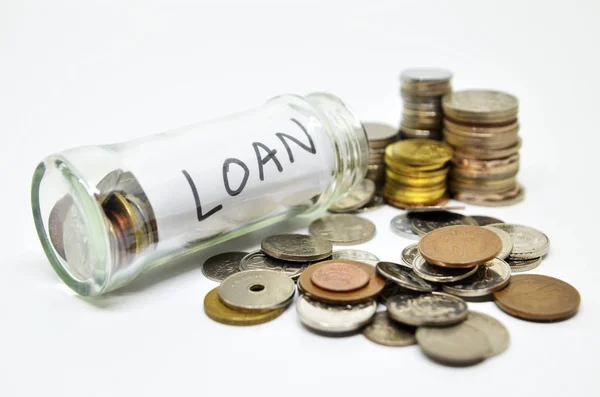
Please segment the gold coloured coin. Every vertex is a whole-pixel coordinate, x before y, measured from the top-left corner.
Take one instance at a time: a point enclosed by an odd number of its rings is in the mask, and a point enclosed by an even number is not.
[[[388,165],[387,169],[397,174],[400,174],[408,177],[421,178],[431,178],[441,176],[447,176],[450,169],[449,165],[439,169],[429,171],[425,171],[413,170],[411,168],[401,167],[397,167],[394,165]]]
[[[444,196],[446,192],[445,188],[432,191],[417,192],[413,191],[408,191],[404,189],[400,190],[391,189],[390,187],[386,185],[383,190],[383,194],[386,200],[399,201],[408,204],[426,204],[440,200]]]
[[[453,155],[453,149],[448,145],[438,141],[427,139],[409,139],[394,143],[386,148],[386,158],[395,159],[410,165],[427,165],[445,163],[451,159]]]
[[[268,311],[252,312],[241,312],[230,308],[226,306],[219,300],[218,287],[212,290],[205,296],[204,303],[204,309],[207,316],[217,322],[229,325],[242,326],[256,325],[268,322],[276,318],[284,312],[285,308],[282,308]]]
[[[445,194],[443,197],[436,201],[418,204],[419,203],[407,203],[393,199],[394,198],[385,197],[385,201],[390,205],[397,208],[405,210],[410,210],[423,209],[423,207],[442,207],[447,205],[449,201],[448,197]]]
[[[387,166],[397,172],[411,173],[416,172],[433,171],[438,170],[444,168],[446,163],[435,163],[424,165],[409,165],[395,159],[386,156],[384,160]]]
[[[126,236],[132,236],[132,243],[129,250],[136,254],[140,253],[145,247],[144,224],[132,206],[122,194],[114,191],[105,202],[105,207],[124,218],[125,222],[123,226],[123,230]]]
[[[409,186],[418,187],[435,186],[441,183],[445,183],[446,178],[445,174],[429,177],[414,177],[396,173],[389,169],[386,172],[386,177],[391,180],[397,183]]]

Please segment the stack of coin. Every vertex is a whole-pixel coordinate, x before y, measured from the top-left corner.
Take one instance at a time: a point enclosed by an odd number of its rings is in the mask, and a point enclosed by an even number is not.
[[[444,111],[444,139],[455,149],[449,179],[449,190],[456,199],[470,204],[488,206],[504,206],[520,202],[524,197],[524,191],[515,178],[519,168],[519,150],[521,143],[519,136],[519,124],[517,120],[518,102],[514,96],[502,92],[483,90],[471,90],[450,93],[444,96],[442,103]]]
[[[383,196],[389,204],[399,208],[406,208],[418,206],[440,205],[446,202],[446,179],[449,168],[446,163],[452,158],[453,152],[451,147],[444,143],[429,139],[407,139],[395,143],[386,147],[385,160],[387,167],[385,185],[383,189]]]
[[[443,118],[443,113],[441,105],[441,99],[443,95],[451,91],[451,83],[452,73],[444,69],[428,68],[412,68],[404,70],[401,74],[401,94],[403,101],[403,112],[400,130],[402,139],[423,138],[441,140],[442,136],[441,130]]]
[[[366,177],[374,182],[378,188],[381,188],[385,180],[385,163],[384,165],[385,148],[390,144],[395,142],[398,137],[398,131],[392,127],[388,125],[380,123],[364,123],[365,130],[367,135],[370,151],[368,170]]]

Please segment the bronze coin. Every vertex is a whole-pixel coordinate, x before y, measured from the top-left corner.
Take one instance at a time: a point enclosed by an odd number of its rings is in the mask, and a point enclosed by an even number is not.
[[[499,253],[502,248],[502,243],[500,238],[493,232],[480,226],[460,225],[456,225],[435,229],[422,237],[418,244],[419,251],[426,261],[433,264],[445,267],[466,268],[473,267],[486,262],[492,259]]]
[[[346,304],[363,302],[373,298],[380,294],[385,285],[385,280],[377,274],[374,266],[362,262],[347,260],[330,260],[317,263],[310,266],[302,273],[298,281],[298,286],[304,294],[319,301],[331,303],[342,303]],[[369,278],[368,282],[364,287],[354,291],[342,292],[329,291],[319,287],[312,282],[312,276],[316,271],[322,267],[327,266],[332,263],[343,263],[353,265],[368,273]]]
[[[370,276],[362,269],[354,265],[342,262],[333,262],[319,268],[311,275],[311,280],[317,287],[331,291],[342,292],[346,292],[356,290],[363,287],[368,284]]]
[[[509,286],[493,294],[495,302],[501,309],[509,314],[522,319],[534,321],[558,321],[566,319],[574,315],[577,311],[580,304],[580,296],[578,291],[571,285],[561,280],[549,276],[530,274],[512,276]]]

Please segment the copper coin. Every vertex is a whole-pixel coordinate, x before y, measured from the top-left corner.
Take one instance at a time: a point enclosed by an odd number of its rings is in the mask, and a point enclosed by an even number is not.
[[[312,283],[318,287],[331,291],[342,292],[346,292],[356,290],[363,287],[369,283],[369,275],[361,268],[351,264],[340,262],[333,262],[321,267],[314,272],[311,277]]]
[[[420,240],[418,245],[420,253],[427,262],[437,265],[447,267],[465,268],[473,267],[486,262],[492,259],[499,253],[502,248],[502,240],[493,232],[480,226],[460,225],[439,228],[428,233]]]
[[[298,281],[298,286],[302,291],[306,295],[317,300],[330,303],[357,303],[366,301],[379,295],[385,286],[385,280],[377,274],[374,266],[361,262],[349,260],[330,260],[317,263],[310,266],[302,273]],[[322,267],[325,267],[333,263],[342,263],[352,265],[357,267],[364,271],[369,277],[368,283],[363,287],[356,290],[344,292],[329,291],[314,284],[312,280],[313,274]]]
[[[509,314],[522,319],[534,321],[558,321],[566,319],[574,315],[577,311],[580,304],[580,296],[578,291],[571,285],[561,280],[549,276],[529,274],[512,276],[509,286],[493,294],[495,302],[500,308]]]

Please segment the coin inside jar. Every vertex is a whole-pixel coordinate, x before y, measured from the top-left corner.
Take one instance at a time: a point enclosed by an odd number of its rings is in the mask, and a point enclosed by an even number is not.
[[[369,203],[375,194],[376,190],[376,186],[374,182],[369,179],[363,179],[362,181],[351,189],[344,198],[335,202],[329,209],[329,211],[338,213],[349,212],[360,208]]]
[[[369,281],[369,276],[364,270],[357,266],[350,263],[330,261],[331,262],[317,269],[311,276],[311,280],[316,286],[330,291],[345,292],[356,290],[365,286]]]
[[[428,262],[439,266],[463,268],[472,267],[488,261],[496,256],[502,248],[502,243],[499,237],[493,232],[482,227],[476,226],[459,225],[440,228],[432,231],[425,235],[419,242],[419,250],[424,259]]]

